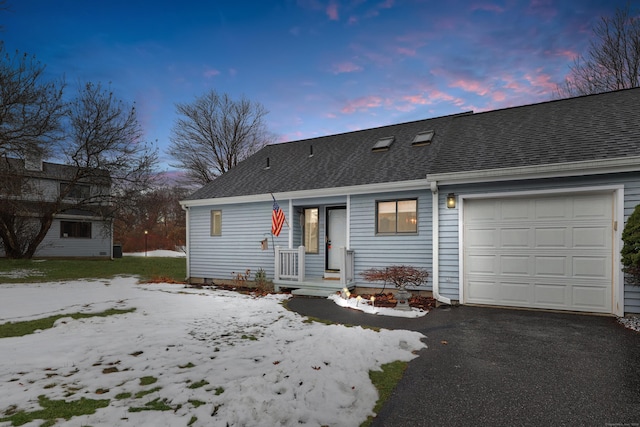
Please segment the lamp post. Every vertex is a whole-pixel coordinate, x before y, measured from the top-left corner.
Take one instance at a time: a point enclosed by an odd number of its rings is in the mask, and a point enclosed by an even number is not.
[[[147,242],[148,234],[148,230],[146,230],[144,231],[145,239],[145,257],[147,257],[147,247],[148,249]]]

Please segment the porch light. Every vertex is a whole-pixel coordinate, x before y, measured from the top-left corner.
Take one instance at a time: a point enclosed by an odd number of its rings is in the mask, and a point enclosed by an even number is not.
[[[456,197],[454,193],[449,193],[447,196],[446,200],[446,204],[447,208],[452,209],[456,207]]]

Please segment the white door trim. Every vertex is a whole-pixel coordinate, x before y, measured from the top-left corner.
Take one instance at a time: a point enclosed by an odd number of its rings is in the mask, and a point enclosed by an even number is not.
[[[620,252],[622,243],[622,231],[624,227],[624,185],[608,185],[606,186],[566,187],[556,189],[482,193],[472,194],[458,194],[459,205],[458,216],[459,279],[459,300],[463,304],[467,301],[464,292],[464,209],[465,201],[471,199],[478,199],[501,198],[531,196],[546,196],[566,194],[597,193],[613,192],[614,208],[613,217],[618,226],[614,230],[614,236],[612,260],[613,267],[612,272],[612,314],[619,316],[624,316],[624,280],[622,269]]]

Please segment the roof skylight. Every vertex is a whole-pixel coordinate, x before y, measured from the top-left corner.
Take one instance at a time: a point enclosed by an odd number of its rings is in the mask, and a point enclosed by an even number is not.
[[[395,138],[394,136],[390,136],[392,137],[387,137],[379,139],[375,144],[372,149],[372,151],[384,151],[388,150],[392,143],[394,142]]]
[[[419,132],[414,138],[412,142],[412,145],[417,146],[430,144],[435,134],[435,130],[430,130],[428,131]]]

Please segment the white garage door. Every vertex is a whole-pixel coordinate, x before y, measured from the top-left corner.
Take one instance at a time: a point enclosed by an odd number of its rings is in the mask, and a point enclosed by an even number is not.
[[[485,199],[467,199],[464,203],[464,283],[464,302],[469,303],[608,313],[612,312],[613,193],[541,197]]]

